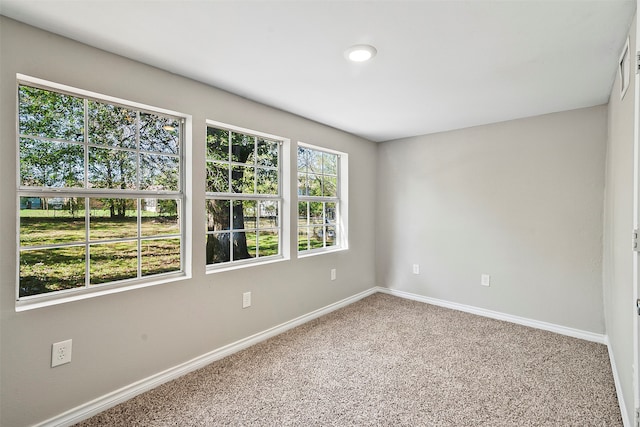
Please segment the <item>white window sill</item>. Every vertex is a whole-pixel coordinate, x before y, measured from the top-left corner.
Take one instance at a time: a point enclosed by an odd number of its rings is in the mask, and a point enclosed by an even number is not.
[[[211,264],[207,266],[206,274],[230,271],[235,270],[247,268],[274,263],[285,261],[288,259],[281,255],[276,255],[278,256],[273,256],[261,258],[258,258],[258,260],[253,259],[238,261],[232,263],[216,264]]]
[[[340,252],[348,250],[348,247],[338,247],[334,248],[325,248],[313,249],[301,252],[298,252],[298,258],[305,258],[320,255],[332,253]]]
[[[24,297],[16,302],[15,311],[20,312],[45,307],[107,295],[146,287],[161,285],[166,283],[170,283],[191,278],[185,273],[182,272],[178,273],[169,273],[165,275],[146,279],[136,280],[135,283],[125,282],[118,284],[95,285],[89,288],[72,289],[63,291],[59,291],[35,296]]]

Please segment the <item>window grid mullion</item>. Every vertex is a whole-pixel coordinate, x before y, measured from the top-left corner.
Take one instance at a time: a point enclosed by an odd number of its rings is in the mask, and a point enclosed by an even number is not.
[[[137,248],[138,252],[137,261],[137,276],[138,278],[142,277],[142,233],[142,199],[138,197],[136,201],[137,211],[137,216],[136,214],[137,222]]]
[[[228,133],[228,152],[227,163],[228,161],[227,170],[228,177],[227,188],[229,193],[233,193],[232,180],[232,172],[233,168],[232,163],[232,148],[233,144],[232,140],[233,136],[233,132],[229,130]]]
[[[137,278],[142,278],[142,257],[141,224],[142,220],[141,199],[139,196],[136,200],[137,216],[136,214],[137,252],[137,265],[136,274]],[[141,168],[140,140],[141,124],[141,116],[140,111],[136,111],[136,131],[135,135],[136,161],[136,190],[140,190],[142,181]],[[157,206],[157,199],[156,204]]]
[[[136,164],[136,190],[140,190],[141,186],[141,179],[142,181],[140,163],[141,159],[140,154],[140,112],[136,110],[136,123],[135,142]]]
[[[257,154],[258,156],[257,149],[258,141],[258,137],[254,135],[253,139],[254,143],[253,144],[253,176],[253,192],[254,194],[258,194],[257,182],[258,176],[258,172],[257,174],[258,169]]]
[[[85,98],[83,101],[83,120],[84,124],[83,147],[84,165],[83,188],[88,190],[89,186],[89,101]],[[90,223],[90,199],[89,195],[84,196],[85,206],[85,285],[85,289],[90,287]]]
[[[84,115],[83,119],[84,123],[83,148],[84,164],[84,174],[83,181],[84,183],[83,188],[89,188],[89,177],[88,179],[89,171],[89,147],[89,129],[88,106],[88,100],[84,98],[84,105],[83,103],[84,111]]]
[[[235,261],[234,260],[233,241],[234,236],[233,211],[233,202],[232,200],[229,204],[230,213],[229,218],[230,223],[229,226],[229,245],[230,255],[229,257],[231,262]]]
[[[85,196],[85,240],[84,244],[85,248],[85,288],[88,288],[90,285],[90,224],[90,204],[89,206],[90,198]]]
[[[310,202],[307,201],[306,205],[307,215],[306,228],[307,234],[306,232],[307,245],[307,249],[311,249],[311,242],[310,244],[311,236],[311,225],[310,206]]]
[[[255,207],[256,211],[255,215],[256,219],[255,230],[256,257],[256,258],[260,258],[260,231],[262,230],[261,225],[261,218],[262,220],[260,201],[258,200]],[[278,213],[280,212],[278,209]],[[256,152],[257,155],[257,149]]]
[[[323,247],[326,247],[326,240],[327,228],[326,223],[327,225],[326,212],[326,202],[322,202],[322,213],[323,221],[321,229],[322,229],[323,239]]]

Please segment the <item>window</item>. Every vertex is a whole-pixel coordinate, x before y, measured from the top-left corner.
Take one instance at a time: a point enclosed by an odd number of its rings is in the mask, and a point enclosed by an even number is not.
[[[22,80],[18,86],[18,138],[19,160],[18,204],[19,218],[19,266],[18,299],[71,290],[78,291],[92,289],[106,285],[135,283],[183,272],[183,235],[182,212],[184,199],[183,178],[182,117],[81,95],[59,85],[48,86]]]
[[[282,207],[280,153],[284,139],[277,137],[209,121],[207,131],[206,168],[207,172],[206,205],[207,229],[206,248],[206,262],[208,266],[221,266],[236,265],[282,257],[281,242],[282,230],[281,211]]]
[[[298,253],[309,253],[324,250],[342,248],[346,246],[344,236],[344,227],[342,222],[344,206],[341,202],[342,186],[340,171],[347,156],[342,153],[332,152],[303,144],[299,144],[297,157],[298,207]]]

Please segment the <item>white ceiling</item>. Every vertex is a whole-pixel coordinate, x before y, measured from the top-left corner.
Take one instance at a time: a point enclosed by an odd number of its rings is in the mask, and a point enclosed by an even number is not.
[[[256,1],[131,0],[127,1],[89,0],[0,0],[1,14],[50,31],[209,84],[240,95],[376,141],[430,133],[607,103],[618,61],[635,9],[635,0],[473,1]],[[375,45],[379,54],[369,63],[348,63],[342,54],[350,45],[363,43]]]

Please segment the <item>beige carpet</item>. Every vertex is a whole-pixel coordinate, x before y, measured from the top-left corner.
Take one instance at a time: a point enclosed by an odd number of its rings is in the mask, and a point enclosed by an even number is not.
[[[622,426],[607,350],[603,345],[382,294],[375,294],[356,303],[294,329],[129,400],[79,424],[83,426],[491,426]]]

